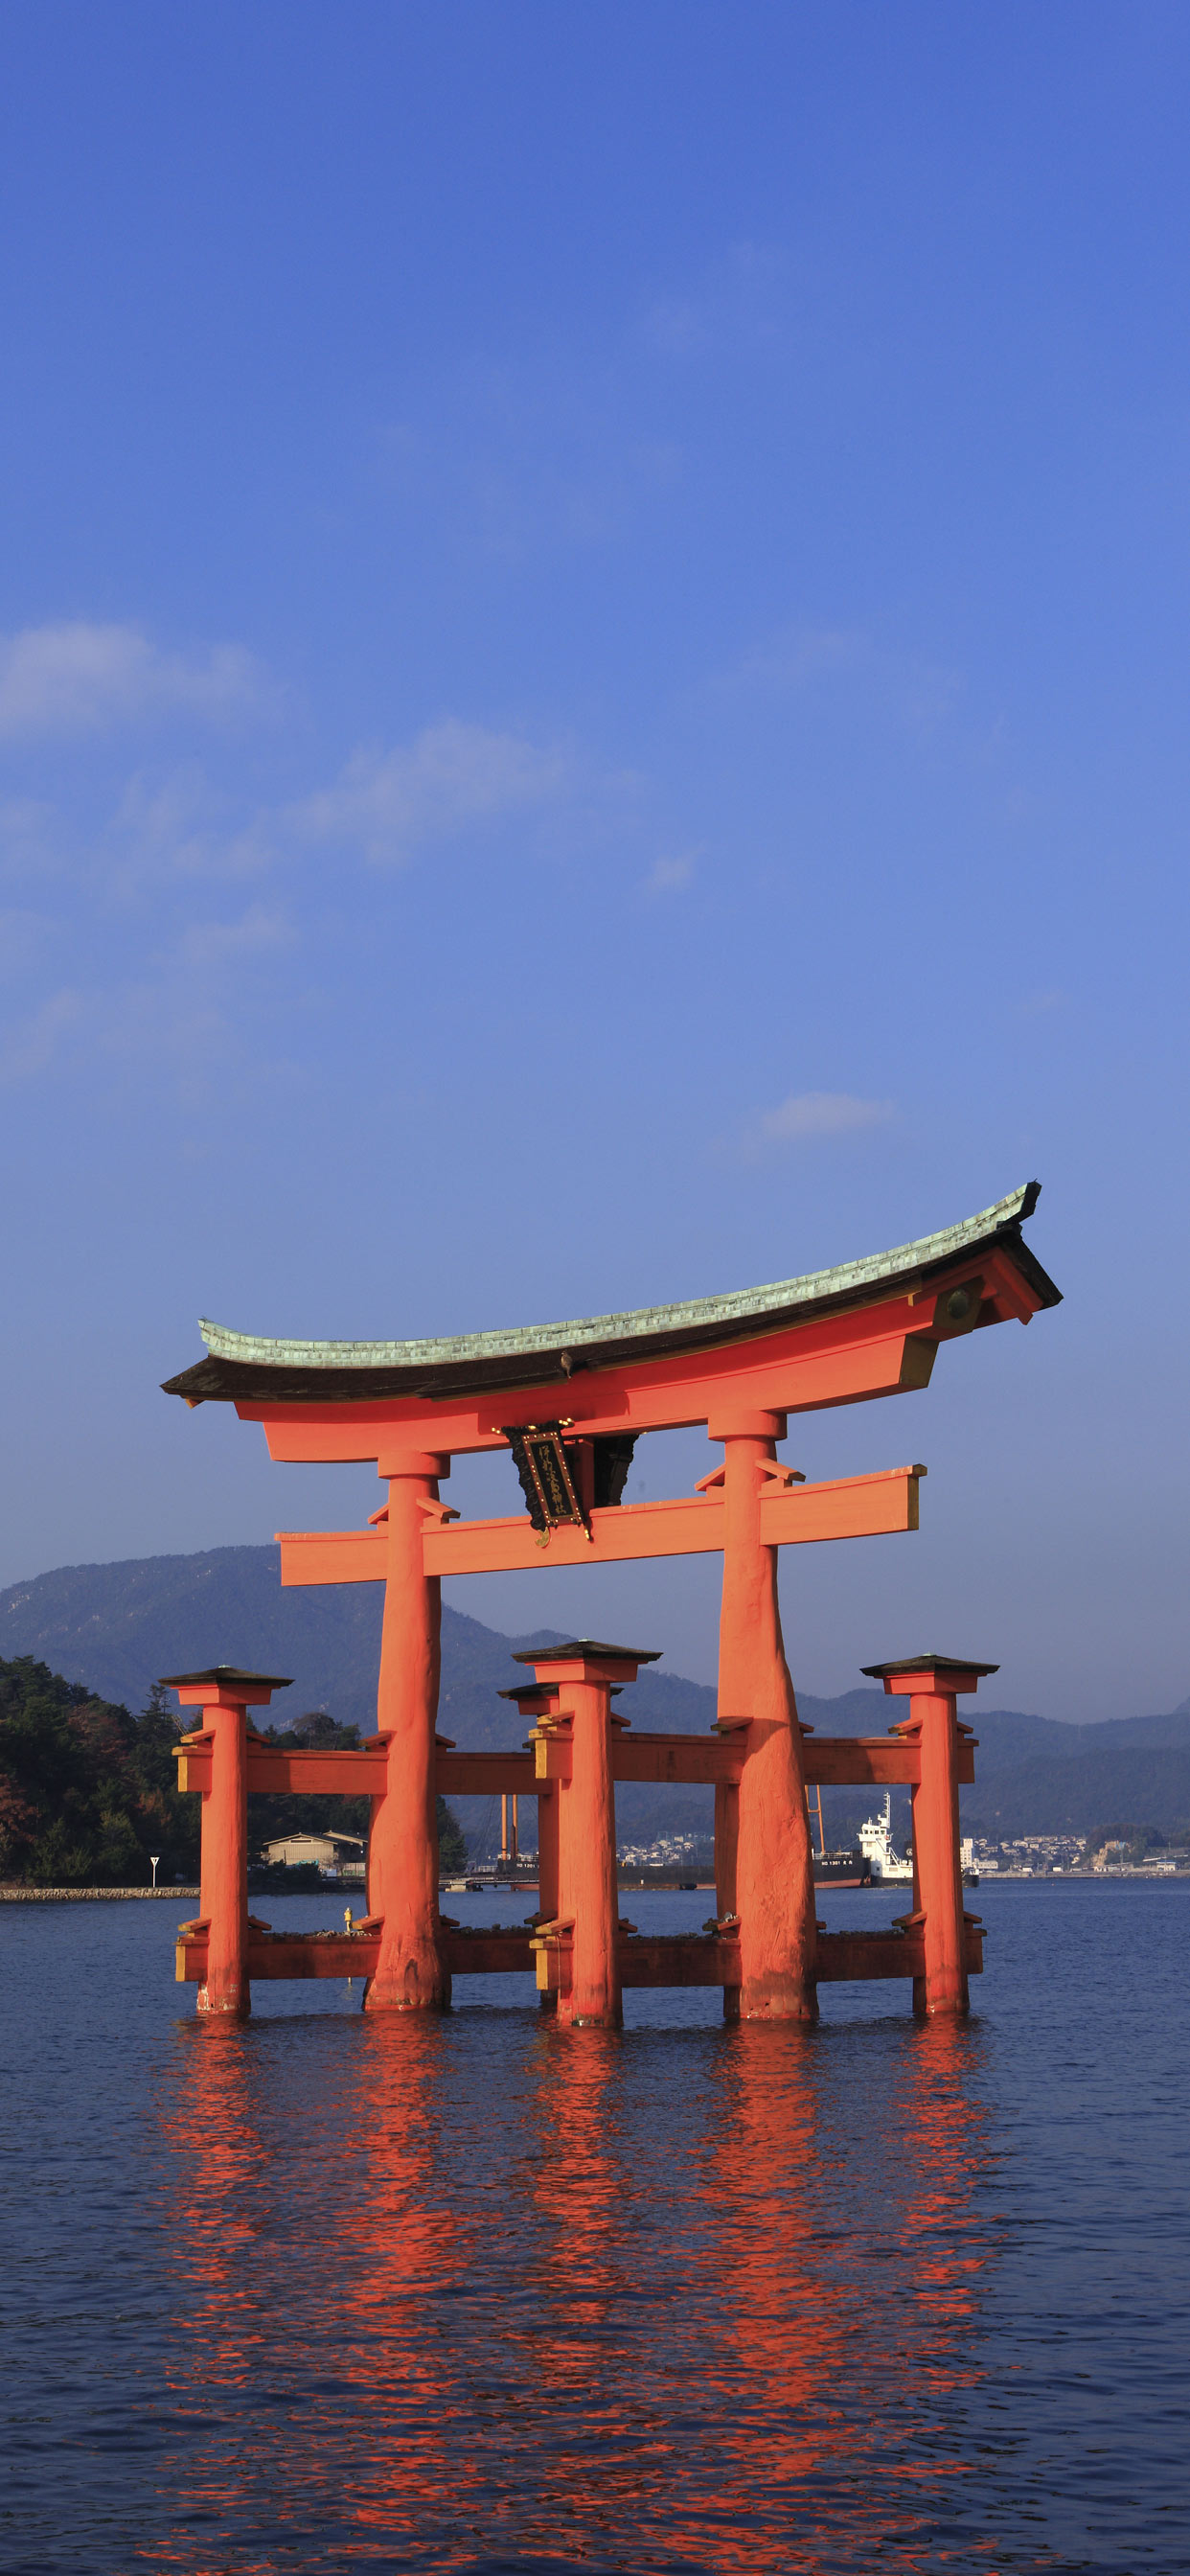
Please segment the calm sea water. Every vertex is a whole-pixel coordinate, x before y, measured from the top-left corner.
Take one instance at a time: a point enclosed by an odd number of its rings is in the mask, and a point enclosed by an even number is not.
[[[192,1991],[172,1984],[172,1906],[0,1907],[4,2084],[0,2559],[7,2576],[413,2571],[820,2571],[1183,2570],[1190,2560],[1186,2423],[1189,1888],[1110,1884],[981,1888],[990,1962],[968,2027],[917,2029],[901,1986],[826,1990],[819,2031],[720,2026],[717,1995],[631,1997],[623,2036],[557,2033],[516,1980],[471,1980],[442,2022],[364,2020],[345,1986],[257,1988],[257,2017],[241,2032],[196,2024]],[[707,1896],[631,1897],[640,1928],[700,1922]],[[880,1921],[900,1900],[835,1890],[821,1904],[831,1923]],[[341,1902],[268,1901],[272,1922],[337,1922]],[[484,1921],[500,1909],[487,1898],[449,1902]]]

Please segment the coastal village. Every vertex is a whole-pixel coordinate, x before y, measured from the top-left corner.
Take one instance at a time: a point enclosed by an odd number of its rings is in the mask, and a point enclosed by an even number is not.
[[[1116,1835],[1085,1838],[1075,1835],[1039,1834],[998,1842],[979,1836],[961,1838],[960,1853],[965,1878],[970,1885],[989,1878],[1008,1881],[1049,1877],[1113,1877],[1152,1880],[1190,1874],[1190,1841],[1145,1846]],[[291,1833],[263,1844],[259,1860],[270,1869],[314,1870],[327,1885],[362,1885],[366,1875],[364,1838],[328,1831]],[[694,1883],[713,1883],[714,1846],[708,1837],[672,1833],[645,1843],[620,1843],[617,1856],[621,1873],[651,1873],[661,1878],[686,1872]],[[506,1849],[494,1858],[485,1853],[468,1863],[464,1877],[486,1884],[531,1880],[538,1864],[535,1851],[511,1856]],[[874,1872],[870,1885],[897,1883]],[[863,1837],[855,1855],[858,1861],[864,1849]]]

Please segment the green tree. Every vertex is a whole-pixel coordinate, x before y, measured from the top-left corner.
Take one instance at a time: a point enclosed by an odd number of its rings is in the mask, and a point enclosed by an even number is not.
[[[36,1885],[138,1885],[150,1882],[150,1851],[158,1852],[165,1876],[192,1877],[197,1856],[197,1803],[179,1796],[171,1751],[180,1729],[158,1690],[139,1719],[123,1707],[104,1702],[29,1657],[0,1663],[0,1871],[14,1881]]]
[[[178,1791],[175,1752],[180,1735],[190,1730],[190,1712],[180,1713],[162,1685],[155,1684],[139,1714],[99,1699],[28,1657],[0,1663],[0,1876],[30,1885],[147,1885],[151,1879],[150,1853],[158,1854],[161,1878],[193,1882],[198,1875],[201,1801],[197,1795]],[[294,1830],[338,1830],[367,1837],[370,1808],[368,1797],[254,1796],[250,1819],[254,1843]],[[315,1709],[282,1733],[268,1730],[270,1741],[295,1748],[356,1749],[359,1730]],[[453,1871],[465,1865],[465,1839],[444,1800],[437,1801],[442,1866]]]

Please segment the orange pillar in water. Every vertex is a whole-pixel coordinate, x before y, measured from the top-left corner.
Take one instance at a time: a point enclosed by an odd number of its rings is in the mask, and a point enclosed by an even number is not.
[[[771,1412],[740,1413],[712,1420],[709,1436],[724,1441],[724,1466],[706,1483],[722,1485],[725,1511],[718,1706],[720,1726],[746,1719],[745,1759],[738,1788],[719,1789],[716,1798],[716,1870],[719,1913],[739,1913],[741,1986],[724,1992],[724,2014],[748,2018],[816,2020],[816,1923],[813,1871],[799,1722],[783,1644],[777,1589],[778,1549],[761,1543],[760,1500],[764,1487],[784,1474],[776,1465],[776,1441],[785,1434],[785,1416]]]
[[[211,1740],[211,1787],[203,1794],[200,1825],[200,1916],[207,1924],[207,1976],[197,1995],[198,2013],[242,2019],[250,2014],[250,1990],[247,1966],[248,1930],[247,1707],[268,1704],[274,1688],[290,1686],[287,1679],[268,1677],[221,1665],[198,1673],[163,1678],[167,1686],[177,1689],[182,1706],[201,1708],[201,1732]]]
[[[961,1879],[957,1696],[975,1692],[979,1678],[995,1673],[999,1666],[928,1656],[864,1668],[867,1677],[882,1679],[886,1694],[909,1697],[910,1711],[904,1734],[919,1747],[920,1777],[912,1792],[914,1903],[923,1916],[925,1977],[914,1981],[914,2009],[921,2018],[963,2017],[969,2010]]]
[[[553,1782],[558,1812],[558,1919],[572,1924],[570,1991],[557,1997],[558,2022],[575,2027],[619,2028],[623,2018],[618,1959],[618,1905],[611,1707],[612,1686],[634,1681],[639,1664],[657,1656],[580,1639],[561,1647],[528,1652],[518,1659],[532,1664],[538,1682],[557,1690],[557,1717],[570,1720],[570,1775]]]
[[[438,1478],[449,1473],[449,1460],[434,1452],[396,1451],[380,1460],[380,1473],[388,1478],[387,1569],[378,1697],[378,1732],[386,1747],[386,1789],[373,1803],[369,1841],[368,1909],[383,1920],[377,1968],[365,1989],[364,2008],[369,2011],[441,2008],[450,2002],[450,1980],[443,1961],[439,1920],[435,1737],[440,1673],[441,1583],[424,1572],[423,1538],[427,1517],[437,1518]]]

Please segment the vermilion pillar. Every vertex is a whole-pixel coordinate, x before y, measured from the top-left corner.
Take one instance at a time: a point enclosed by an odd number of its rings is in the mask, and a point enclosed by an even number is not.
[[[450,2001],[450,1979],[443,1962],[438,1905],[435,1742],[440,1670],[441,1584],[424,1572],[423,1538],[427,1517],[437,1517],[438,1478],[449,1473],[449,1460],[435,1452],[395,1451],[379,1460],[380,1472],[388,1478],[387,1570],[378,1697],[378,1732],[386,1747],[386,1788],[373,1802],[369,1843],[368,1904],[370,1915],[383,1917],[377,1968],[365,1989],[364,2010],[438,2009]]]
[[[716,1803],[716,1863],[719,1912],[740,1915],[741,1987],[724,1991],[727,2016],[816,2020],[816,1927],[813,1870],[798,1719],[792,1683],[784,1653],[777,1590],[777,1549],[760,1540],[760,1496],[776,1467],[776,1441],[786,1433],[783,1414],[738,1412],[711,1421],[710,1436],[723,1441],[724,1546],[718,1704],[721,1724],[746,1718],[745,1756],[738,1791],[719,1790]]]
[[[537,1680],[557,1692],[557,1716],[570,1719],[570,1776],[553,1782],[558,1805],[558,1876],[557,1919],[572,1924],[570,1991],[558,1997],[558,2022],[578,2027],[618,2027],[623,2019],[618,1963],[618,1898],[610,1700],[613,1685],[634,1681],[639,1664],[657,1657],[583,1639],[541,1652],[532,1651],[518,1658],[533,1666]]]
[[[289,1686],[288,1680],[222,1666],[195,1673],[163,1678],[165,1685],[177,1689],[182,1706],[202,1708],[201,1728],[211,1745],[210,1788],[203,1793],[200,1826],[200,1916],[207,1924],[207,1976],[196,1997],[199,2013],[245,2019],[250,2011],[250,1988],[247,1968],[248,1908],[247,1756],[249,1706],[268,1705],[274,1688]]]
[[[911,1794],[915,1908],[923,1914],[925,1977],[914,1981],[914,2009],[924,2018],[965,2016],[969,2007],[965,1951],[960,1848],[957,1696],[975,1692],[979,1679],[997,1671],[999,1666],[927,1656],[862,1669],[869,1677],[882,1679],[887,1694],[910,1698],[910,1723],[905,1732],[919,1747],[920,1777]]]

